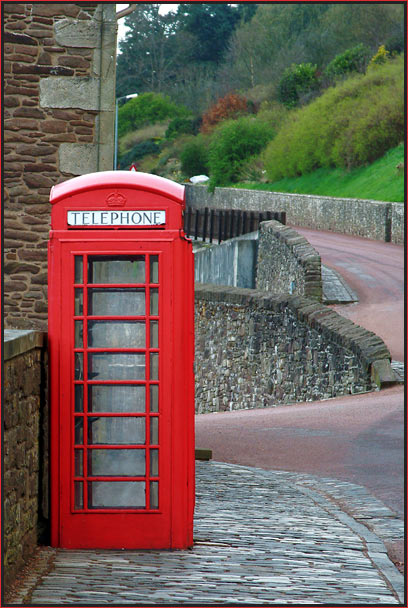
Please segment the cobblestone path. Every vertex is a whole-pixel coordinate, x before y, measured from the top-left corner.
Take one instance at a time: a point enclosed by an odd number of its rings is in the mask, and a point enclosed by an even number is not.
[[[384,606],[403,604],[403,577],[389,560],[379,536],[358,521],[372,520],[384,536],[402,534],[401,522],[381,503],[368,495],[364,489],[342,482],[320,481],[310,476],[270,471],[228,464],[211,462],[197,464],[197,488],[194,548],[186,551],[77,551],[55,550],[51,570],[41,576],[21,593],[15,604],[43,606],[84,605],[180,606],[211,605],[298,605],[302,604]],[[352,516],[346,514],[336,503],[345,494],[351,505]]]

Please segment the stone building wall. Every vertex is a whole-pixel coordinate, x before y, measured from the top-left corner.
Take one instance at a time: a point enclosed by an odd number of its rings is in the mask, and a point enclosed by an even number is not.
[[[315,249],[309,244],[307,240],[294,230],[275,221],[261,222],[259,233],[256,288],[261,290],[300,295],[310,297],[321,301],[323,289],[321,270],[321,258]]]
[[[48,516],[48,449],[47,380],[47,354],[44,346],[45,334],[26,330],[6,330],[4,346],[4,428],[3,445],[4,463],[3,494],[4,516],[3,524],[4,542],[4,582],[6,586],[12,582],[21,567],[37,546],[39,541],[46,542],[46,520]]]
[[[5,327],[46,329],[47,319],[47,248],[50,213],[49,194],[52,186],[76,175],[113,168],[116,27],[115,4],[49,2],[29,3],[3,2],[4,12],[4,176],[5,196],[4,217],[5,231],[4,285],[5,291],[4,307]]]
[[[389,379],[393,374],[390,364],[390,353],[382,340],[373,333],[360,327],[323,305],[309,298],[268,293],[249,289],[195,284],[195,335],[196,413],[241,409],[269,407],[279,404],[325,399],[337,396],[368,391],[382,384],[381,376]]]
[[[398,203],[311,195],[282,193],[232,188],[216,188],[213,194],[209,192],[206,186],[186,185],[186,203],[192,207],[203,208],[238,209],[260,211],[286,211],[287,224],[306,227],[319,230],[326,230],[398,244],[404,244],[404,206]]]

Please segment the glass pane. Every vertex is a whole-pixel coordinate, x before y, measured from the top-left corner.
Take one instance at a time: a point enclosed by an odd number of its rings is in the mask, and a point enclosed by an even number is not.
[[[83,380],[83,353],[75,353],[75,380]]]
[[[81,321],[75,321],[75,348],[83,348],[83,322]]]
[[[158,497],[159,484],[157,481],[154,481],[150,482],[150,508],[153,509],[158,509],[159,507],[159,495]]]
[[[159,410],[159,405],[158,401],[159,393],[159,386],[157,385],[151,385],[150,388],[150,411],[153,412],[158,412]]]
[[[102,444],[115,445],[145,445],[145,418],[133,417],[90,417],[88,420],[88,443],[94,445]]]
[[[75,288],[75,301],[74,312],[75,316],[78,316],[83,315],[83,289],[81,288]]]
[[[84,508],[83,497],[83,482],[78,481],[74,481],[74,499],[75,509],[82,509]]]
[[[88,314],[95,316],[137,316],[145,314],[145,291],[143,288],[127,289],[107,289],[88,288]]]
[[[83,444],[83,418],[81,417],[76,417],[75,420],[75,444]]]
[[[158,316],[159,312],[159,295],[158,290],[157,288],[153,288],[151,289],[150,290],[150,314],[154,316]]]
[[[82,284],[83,282],[83,256],[75,256],[75,278],[74,282],[77,284]]]
[[[154,255],[150,256],[150,282],[153,283],[157,284],[159,282],[158,269],[158,255]]]
[[[145,449],[130,450],[126,449],[90,449],[88,452],[88,476],[108,476],[112,475],[119,476],[145,476]]]
[[[150,324],[150,347],[153,348],[158,348],[159,346],[158,321],[151,321]]]
[[[75,412],[83,412],[83,385],[75,385]]]
[[[154,380],[158,380],[159,378],[159,354],[157,353],[151,353],[150,356],[150,379]]]
[[[75,450],[75,476],[83,476],[83,450]]]
[[[158,418],[156,417],[151,417],[150,420],[150,444],[154,445],[158,445],[159,442],[158,437]]]
[[[88,410],[94,412],[124,412],[140,413],[145,412],[146,407],[145,402],[145,386],[113,385],[92,385],[88,387]]]
[[[146,342],[146,337],[145,322],[139,321],[131,321],[127,322],[121,321],[88,321],[88,346],[96,348],[145,348]]]
[[[145,355],[138,353],[94,353],[88,355],[88,379],[109,380],[143,380],[145,377]]]
[[[88,482],[88,508],[146,508],[145,487],[145,482],[137,481],[128,482],[118,481],[107,482],[107,481]]]
[[[155,477],[159,475],[158,459],[159,457],[158,452],[160,452],[156,449],[152,449],[151,451],[150,449],[150,476]]]
[[[145,265],[144,256],[89,256],[88,261],[88,283],[113,284],[136,284],[145,282]]]

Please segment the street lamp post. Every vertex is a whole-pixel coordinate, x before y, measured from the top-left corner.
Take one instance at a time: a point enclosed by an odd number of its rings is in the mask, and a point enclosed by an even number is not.
[[[137,95],[139,94],[135,93],[134,94],[130,94],[116,98],[115,105],[115,127],[114,150],[114,170],[117,170],[118,146],[118,102],[124,99],[129,99],[139,96]]]

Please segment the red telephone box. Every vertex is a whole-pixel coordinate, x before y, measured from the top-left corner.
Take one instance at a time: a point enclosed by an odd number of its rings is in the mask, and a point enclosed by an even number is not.
[[[51,404],[51,525],[53,546],[68,548],[123,548],[182,549],[193,544],[194,478],[194,330],[193,325],[194,289],[192,245],[183,232],[184,187],[166,179],[138,172],[108,171],[78,177],[53,187],[50,198],[52,207],[49,249],[49,337]]]

